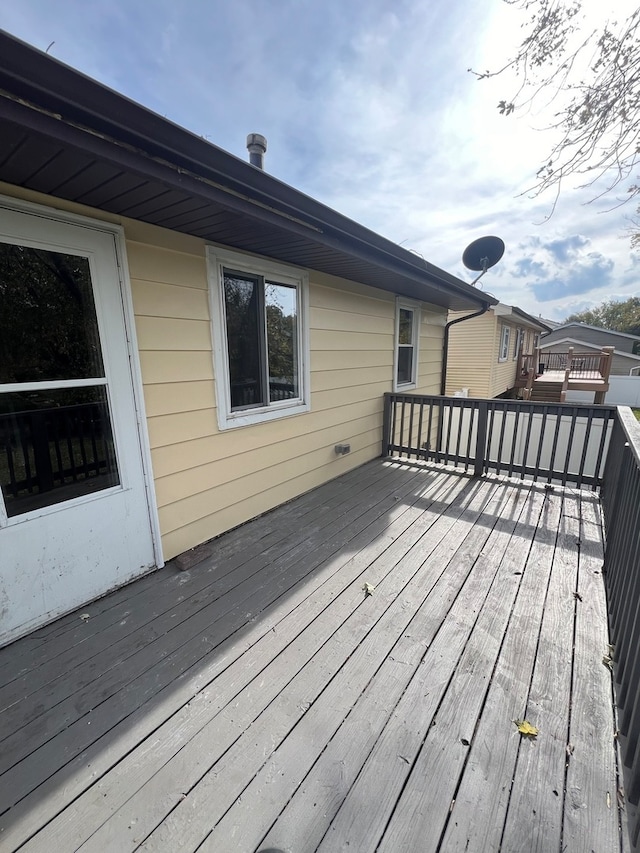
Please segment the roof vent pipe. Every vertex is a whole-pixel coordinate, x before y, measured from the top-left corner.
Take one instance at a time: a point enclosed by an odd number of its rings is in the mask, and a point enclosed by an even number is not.
[[[267,149],[267,140],[262,134],[252,133],[247,136],[246,146],[249,152],[249,161],[252,165],[262,169],[264,168],[264,155]]]

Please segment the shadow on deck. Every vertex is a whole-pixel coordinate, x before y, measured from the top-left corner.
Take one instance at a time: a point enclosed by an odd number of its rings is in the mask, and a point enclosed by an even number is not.
[[[574,851],[626,849],[610,671],[603,663],[608,641],[602,570],[603,548],[599,503],[594,494],[489,476],[475,479],[432,464],[376,460],[218,539],[212,555],[187,573],[166,567],[0,650],[0,842],[4,851],[252,851],[276,847],[284,851]],[[535,740],[520,736],[513,720],[526,719],[540,730]]]

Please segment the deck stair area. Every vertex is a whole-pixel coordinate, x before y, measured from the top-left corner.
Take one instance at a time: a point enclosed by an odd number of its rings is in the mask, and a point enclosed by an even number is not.
[[[562,382],[550,381],[540,378],[535,381],[531,390],[530,400],[533,402],[547,402],[558,403],[563,402]]]

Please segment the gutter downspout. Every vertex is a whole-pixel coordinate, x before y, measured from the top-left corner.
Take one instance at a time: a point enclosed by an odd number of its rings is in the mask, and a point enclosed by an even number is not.
[[[482,303],[483,308],[469,315],[448,322],[445,326],[443,345],[443,351],[440,393],[441,397],[445,394],[447,373],[448,343],[449,345],[449,330],[452,325],[480,316],[487,312],[491,306],[489,303]]]

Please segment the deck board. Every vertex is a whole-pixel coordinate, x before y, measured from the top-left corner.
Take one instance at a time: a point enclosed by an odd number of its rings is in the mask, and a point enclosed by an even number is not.
[[[523,717],[541,731],[535,739],[521,737],[503,837],[512,839],[512,848],[540,852],[561,849],[564,780],[568,739],[574,620],[577,601],[574,596],[577,586],[578,554],[576,544],[579,534],[577,519],[578,498],[567,491],[560,498],[563,504],[553,563],[549,579],[538,643],[534,670]]]
[[[618,779],[610,673],[601,663],[607,632],[602,575],[602,534],[597,499],[590,494],[493,477],[474,479],[434,465],[378,460],[212,542],[210,556],[183,574],[171,565],[0,650],[0,845],[3,851],[213,851],[454,850],[622,851],[624,826],[616,795]],[[524,715],[541,728],[536,742],[522,740],[511,720]],[[372,596],[362,590],[365,581],[376,586]]]

